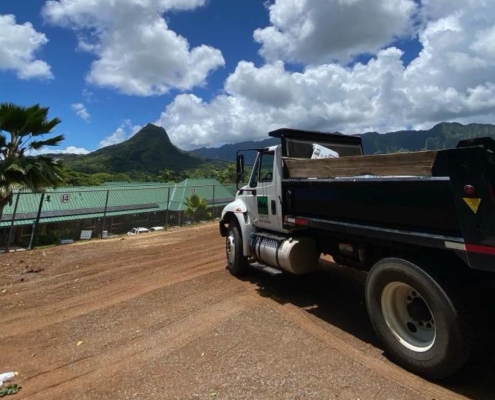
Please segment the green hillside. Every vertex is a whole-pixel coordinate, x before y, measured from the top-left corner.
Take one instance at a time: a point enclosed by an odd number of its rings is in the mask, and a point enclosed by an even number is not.
[[[154,174],[166,169],[179,173],[185,170],[199,168],[208,163],[204,159],[179,149],[172,144],[165,130],[152,124],[148,124],[131,138],[121,143],[103,148],[86,155],[64,157],[65,164],[75,171],[87,173],[107,172],[112,173],[121,173],[144,172]]]

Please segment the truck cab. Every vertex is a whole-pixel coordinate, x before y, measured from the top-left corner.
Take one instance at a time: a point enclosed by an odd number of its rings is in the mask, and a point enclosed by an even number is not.
[[[256,150],[255,161],[247,185],[240,188],[235,199],[242,201],[245,205],[249,219],[252,223],[254,229],[267,229],[279,232],[284,232],[281,217],[282,212],[281,201],[281,172],[282,166],[280,146],[273,146],[268,148]],[[240,164],[242,164],[242,158],[240,158]]]
[[[282,162],[283,158],[314,159],[318,158],[354,156],[363,154],[361,138],[341,135],[291,129],[285,128],[270,132],[269,136],[281,139],[280,145],[264,148],[239,151],[237,155],[237,163],[241,177],[245,174],[244,162],[247,153],[254,153],[255,161],[247,184],[239,188],[235,199],[245,204],[249,219],[255,229],[266,229],[280,232],[289,233],[288,229],[284,227],[282,215],[283,211],[283,204],[282,181],[287,175]],[[228,212],[233,208],[228,206],[223,212]]]
[[[313,255],[317,253],[316,244],[311,237],[293,237],[292,233],[301,229],[286,223],[284,216],[287,196],[284,192],[282,183],[288,176],[284,166],[284,159],[315,159],[363,155],[361,138],[341,135],[284,128],[270,132],[269,136],[280,139],[280,144],[272,147],[237,151],[237,191],[235,200],[224,208],[220,223],[221,236],[227,237],[230,270],[244,270],[247,265],[275,273],[285,269],[293,273],[304,273],[314,269],[316,261]],[[255,160],[248,177],[245,160]],[[304,261],[307,257],[311,262]],[[282,252],[283,247],[288,251]],[[291,242],[290,246],[285,242]]]

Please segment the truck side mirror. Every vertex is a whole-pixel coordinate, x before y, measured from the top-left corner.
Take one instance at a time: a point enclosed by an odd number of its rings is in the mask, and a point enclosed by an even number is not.
[[[237,157],[236,169],[237,177],[237,183],[242,182],[244,182],[244,154],[238,154]]]

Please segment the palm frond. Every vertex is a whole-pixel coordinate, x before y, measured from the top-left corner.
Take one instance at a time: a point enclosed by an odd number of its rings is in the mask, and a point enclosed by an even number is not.
[[[9,103],[6,105],[0,105],[0,130],[8,132],[12,135],[18,135],[23,128],[27,121],[28,115],[25,107],[15,106]]]
[[[0,153],[0,173],[0,200],[16,186],[20,187],[24,186],[34,191],[40,191],[46,187],[59,185],[63,183],[63,172],[62,165],[52,158],[45,156],[29,157],[24,155],[26,151],[32,149],[36,150],[44,146],[57,146],[64,138],[63,134],[42,140],[31,140],[35,137],[49,133],[61,121],[57,118],[47,121],[48,108],[40,107],[38,103],[29,107],[24,107],[9,103],[0,103],[0,132]],[[2,207],[0,202],[0,214]]]
[[[46,140],[38,141],[34,141],[29,144],[29,148],[36,150],[41,148],[44,146],[55,146],[59,145],[60,142],[64,140],[64,136],[63,135],[59,135],[52,138]]]

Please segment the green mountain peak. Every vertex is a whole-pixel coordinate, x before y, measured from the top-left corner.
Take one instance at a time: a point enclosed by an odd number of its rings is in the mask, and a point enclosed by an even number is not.
[[[155,174],[165,169],[169,169],[175,172],[180,172],[187,169],[197,168],[204,163],[203,159],[181,150],[172,144],[169,137],[164,128],[149,123],[130,138],[123,142],[105,147],[86,155],[66,159],[67,164],[76,171],[87,173],[94,173],[104,171],[115,173],[135,171],[151,173]]]

